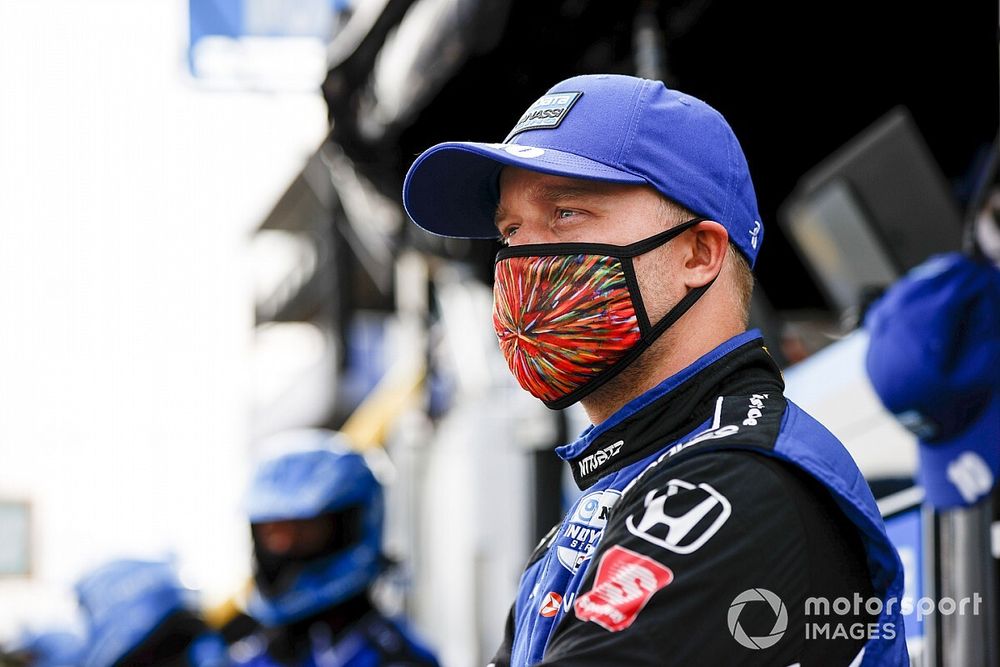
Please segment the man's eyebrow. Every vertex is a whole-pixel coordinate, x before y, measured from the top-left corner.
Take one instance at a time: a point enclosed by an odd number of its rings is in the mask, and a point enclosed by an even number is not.
[[[507,215],[506,211],[500,203],[498,203],[494,214],[494,224],[500,232],[500,226],[503,220]]]
[[[606,195],[601,188],[594,185],[540,184],[533,187],[529,190],[529,197],[537,200],[549,202],[558,202],[585,197],[602,197]]]
[[[611,195],[602,188],[600,183],[575,185],[542,183],[532,186],[528,189],[527,198],[536,201],[550,203],[558,203],[586,198],[604,198]],[[507,216],[507,212],[499,202],[494,213],[494,224],[499,228],[503,220]]]

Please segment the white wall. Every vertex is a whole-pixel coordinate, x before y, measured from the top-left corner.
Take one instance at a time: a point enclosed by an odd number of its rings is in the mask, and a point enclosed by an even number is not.
[[[116,554],[156,555],[174,549],[192,583],[205,586],[211,600],[221,598],[247,574],[245,531],[237,505],[244,482],[249,337],[252,324],[247,238],[324,136],[326,111],[319,94],[253,94],[205,92],[189,79],[185,71],[186,0],[2,0],[0,14],[0,497],[28,498],[35,506],[35,575],[29,580],[0,580],[0,640],[22,622],[53,618],[74,608],[66,587],[86,568]]]
[[[917,469],[917,448],[915,438],[884,408],[872,386],[865,369],[865,357],[868,347],[867,331],[860,329],[784,371],[785,395],[803,408],[841,440],[867,479],[914,476]]]

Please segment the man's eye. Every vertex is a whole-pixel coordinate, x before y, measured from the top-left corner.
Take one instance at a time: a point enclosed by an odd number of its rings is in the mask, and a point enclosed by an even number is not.
[[[508,246],[510,238],[516,234],[518,228],[515,226],[511,226],[501,231],[500,237],[501,243]]]

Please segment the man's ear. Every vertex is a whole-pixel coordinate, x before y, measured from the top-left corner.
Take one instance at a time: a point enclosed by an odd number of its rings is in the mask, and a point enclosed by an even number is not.
[[[718,276],[722,269],[723,263],[728,250],[728,233],[724,226],[714,221],[702,221],[691,228],[685,236],[689,238],[685,248],[685,283],[688,288],[702,287]]]

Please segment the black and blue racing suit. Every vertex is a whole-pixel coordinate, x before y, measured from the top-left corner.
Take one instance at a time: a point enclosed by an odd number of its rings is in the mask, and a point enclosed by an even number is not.
[[[536,665],[578,667],[693,665],[908,665],[900,608],[904,572],[866,483],[850,455],[831,433],[782,395],[783,379],[756,331],[733,338],[631,402],[606,421],[585,431],[579,439],[556,452],[569,463],[582,495],[530,556],[507,625],[505,638],[492,663],[497,667]]]

